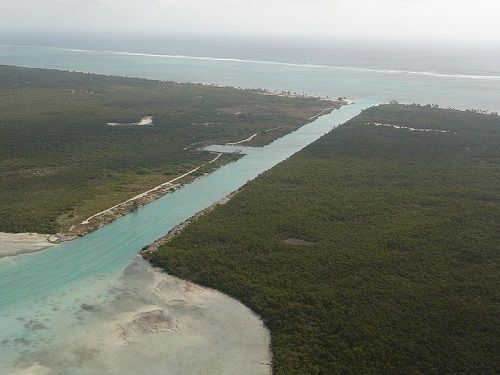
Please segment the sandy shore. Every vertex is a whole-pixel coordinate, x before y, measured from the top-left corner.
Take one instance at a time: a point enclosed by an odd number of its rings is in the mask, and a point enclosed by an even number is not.
[[[0,258],[7,256],[12,256],[41,250],[53,245],[48,239],[49,235],[33,233],[22,233],[16,234],[0,232]]]
[[[272,358],[269,350],[270,338],[269,333],[260,318],[239,302],[219,292],[174,277],[151,267],[139,257],[124,271],[121,288],[115,290],[111,299],[99,304],[90,304],[81,299],[80,309],[59,307],[67,320],[77,322],[70,330],[56,325],[55,335],[45,344],[37,339],[30,343],[30,352],[21,356],[7,374],[24,375],[54,375],[76,373],[84,375],[106,374],[111,375],[161,374],[254,375],[270,375]],[[50,332],[50,325],[41,315],[33,319],[44,323],[48,327],[38,332],[39,336]],[[63,328],[62,333],[56,330]]]

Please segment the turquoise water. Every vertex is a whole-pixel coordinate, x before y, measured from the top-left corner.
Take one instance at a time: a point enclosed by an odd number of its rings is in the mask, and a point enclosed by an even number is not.
[[[52,347],[63,347],[66,341],[74,340],[74,336],[82,326],[82,306],[106,304],[123,291],[123,272],[136,256],[140,249],[166,234],[173,227],[226,196],[257,176],[295,153],[334,128],[360,113],[364,109],[378,103],[378,99],[364,99],[326,115],[263,148],[256,148],[239,160],[195,181],[108,225],[79,239],[39,252],[0,260],[0,363],[8,367],[34,359],[46,358]],[[78,367],[66,369],[61,373],[70,374],[88,373]],[[151,358],[145,358],[144,368],[151,368]]]
[[[500,112],[500,76],[495,69],[478,69],[476,74],[470,69],[476,65],[470,62],[478,59],[461,59],[461,65],[465,65],[461,73],[446,67],[446,60],[443,56],[433,66],[432,59],[427,59],[427,64],[414,64],[418,60],[422,60],[417,50],[404,56],[387,53],[387,64],[379,63],[380,69],[364,68],[354,64],[356,54],[343,63],[352,63],[352,66],[340,67],[317,64],[302,64],[270,61],[265,62],[231,59],[218,59],[206,57],[197,58],[177,56],[120,53],[5,45],[0,45],[0,64],[7,64],[34,67],[43,67],[99,73],[124,75],[166,80],[212,83],[249,88],[263,88],[271,90],[286,91],[331,97],[346,96],[354,99],[371,96],[384,97],[406,103],[435,104],[463,109],[479,109]],[[495,54],[486,65],[498,68],[498,58]],[[382,61],[382,56],[377,56],[378,61]],[[471,51],[476,55],[481,52]],[[256,55],[255,61],[261,57]]]
[[[402,102],[433,103],[462,109],[473,108],[500,112],[500,79],[496,55],[478,71],[473,63],[465,68],[467,57],[453,69],[448,70],[445,57],[438,63],[414,53],[399,56],[397,63],[393,63],[394,55],[387,53],[387,64],[382,53],[378,55],[376,69],[367,69],[365,63],[372,60],[372,56],[365,56],[364,62],[356,63],[358,53],[352,53],[347,60],[338,59],[338,63],[351,66],[339,67],[324,65],[318,57],[304,60],[311,64],[300,64],[298,60],[275,59],[282,62],[241,60],[228,58],[222,59],[90,51],[50,48],[0,45],[0,64],[41,67],[168,80],[196,82],[293,92],[332,97],[345,96],[355,99],[356,103],[324,116],[262,149],[233,146],[213,146],[212,151],[240,151],[246,155],[237,161],[174,192],[82,238],[41,252],[0,260],[0,364],[0,374],[10,374],[13,367],[39,362],[52,370],[51,374],[95,374],[102,364],[111,363],[116,367],[106,369],[106,374],[164,373],[171,374],[183,373],[193,358],[189,351],[183,356],[183,346],[196,347],[188,340],[160,338],[114,359],[90,360],[87,352],[72,348],[71,342],[87,342],[88,336],[94,336],[107,317],[119,314],[124,305],[115,301],[128,300],[126,307],[161,303],[149,296],[145,301],[129,301],[131,293],[135,296],[148,296],[152,293],[144,280],[152,278],[143,264],[140,275],[130,279],[129,270],[141,248],[167,233],[171,228],[222,198],[369,106],[392,99]],[[198,351],[199,367],[192,366],[192,373],[199,373],[204,364],[210,362],[216,373],[235,373],[234,369],[217,367],[222,355],[232,346],[251,353],[252,343],[220,345],[222,336],[215,334],[211,343],[206,336],[197,338],[214,347],[213,358],[205,357],[207,349]],[[102,306],[106,313],[91,319],[86,316],[81,306]],[[241,58],[274,60],[273,53],[263,57],[250,51]],[[237,363],[246,360],[242,354],[230,353]],[[333,51],[325,63],[336,59]],[[175,363],[178,369],[172,368],[166,358]],[[194,322],[202,317],[195,315]]]

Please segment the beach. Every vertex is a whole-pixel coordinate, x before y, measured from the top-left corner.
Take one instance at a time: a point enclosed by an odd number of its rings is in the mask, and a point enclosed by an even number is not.
[[[0,232],[0,258],[8,256],[13,256],[38,251],[54,245],[48,240],[49,235],[33,233],[16,233],[18,234]]]

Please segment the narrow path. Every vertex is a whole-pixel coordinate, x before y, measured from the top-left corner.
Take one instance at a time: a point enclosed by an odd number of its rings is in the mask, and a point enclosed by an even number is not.
[[[99,216],[110,212],[114,209],[131,202],[135,200],[146,196],[169,185],[171,185],[175,182],[194,173],[207,164],[211,164],[218,160],[222,155],[220,152],[216,157],[208,162],[201,165],[179,176],[161,184],[156,186],[125,201],[119,203],[111,207],[97,213],[89,217],[80,223],[83,224],[89,224],[90,220],[91,220]]]
[[[90,220],[94,219],[99,216],[108,213],[121,206],[134,201],[137,199],[144,197],[177,181],[199,170],[199,169],[207,164],[212,164],[221,157],[222,153],[219,153],[214,159],[195,168],[171,180],[161,184],[149,190],[139,194],[125,201],[119,203],[111,207],[97,213],[89,217],[81,222],[80,224],[85,225],[89,224]],[[235,142],[225,143],[229,146],[233,146],[248,142],[260,134],[266,132],[283,128],[288,126],[286,125],[284,126],[276,127],[257,132],[246,138],[242,140]],[[334,109],[335,108],[330,107],[325,109],[319,113],[309,118],[308,120],[316,119],[325,113]],[[182,149],[186,150],[194,145],[199,144],[204,142],[196,142]]]
[[[249,137],[239,141],[235,142],[226,143],[225,145],[232,146],[237,145],[251,141],[254,138],[258,135],[262,133],[268,132],[279,129],[288,127],[291,125],[283,125],[285,126],[276,127],[268,129],[263,130],[251,135]],[[333,106],[325,109],[317,114],[307,119],[308,120],[313,120],[319,117],[328,111],[330,111],[334,110]],[[189,145],[186,149],[190,147]]]
[[[328,111],[331,111],[335,109],[332,107],[328,108],[327,108],[319,113],[307,119],[309,120],[313,120],[319,117],[323,114]]]
[[[226,145],[236,145],[250,141],[262,132],[261,130],[260,132],[258,132],[245,139],[241,140],[237,142],[226,143]]]

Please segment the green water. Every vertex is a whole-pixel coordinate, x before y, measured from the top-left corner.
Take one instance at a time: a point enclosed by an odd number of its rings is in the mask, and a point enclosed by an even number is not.
[[[82,319],[82,306],[105,306],[124,293],[124,271],[134,260],[142,247],[165,235],[173,227],[226,196],[257,176],[295,153],[334,128],[360,113],[364,109],[378,103],[376,99],[365,99],[324,116],[263,148],[256,148],[237,161],[193,182],[110,224],[79,239],[39,252],[0,260],[0,362],[6,368],[35,361],[39,362],[48,359],[53,348],[64,348],[66,342],[74,341],[77,333],[95,326],[99,321]],[[74,365],[61,371],[61,365],[54,365],[54,373],[75,374],[89,373],[87,364]],[[148,369],[148,374],[155,373],[150,366],[163,357],[159,354],[154,358],[144,358],[144,364],[139,357],[134,363]],[[108,369],[107,373],[122,373],[123,369]],[[139,290],[134,295],[142,295]],[[221,368],[219,373],[227,373]]]

